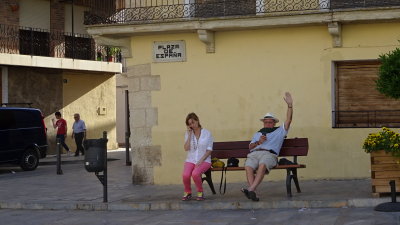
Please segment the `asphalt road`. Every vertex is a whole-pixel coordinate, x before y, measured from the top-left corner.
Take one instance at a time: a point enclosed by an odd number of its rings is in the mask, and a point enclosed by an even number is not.
[[[217,225],[240,224],[240,225],[253,224],[284,225],[400,225],[400,213],[377,212],[370,208],[324,208],[320,209],[281,209],[259,210],[225,210],[163,211],[85,211],[78,210],[70,211],[57,210],[55,211],[37,210],[0,210],[0,225],[123,225],[127,224],[144,225],[164,225],[183,224],[198,225],[202,224],[213,225]]]

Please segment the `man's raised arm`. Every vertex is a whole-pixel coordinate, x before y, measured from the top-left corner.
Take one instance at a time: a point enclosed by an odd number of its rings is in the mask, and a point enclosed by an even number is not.
[[[288,130],[289,130],[291,122],[292,122],[293,108],[293,100],[290,93],[286,91],[284,99],[287,104],[288,107],[287,112],[287,117],[285,123],[284,121],[285,129]]]

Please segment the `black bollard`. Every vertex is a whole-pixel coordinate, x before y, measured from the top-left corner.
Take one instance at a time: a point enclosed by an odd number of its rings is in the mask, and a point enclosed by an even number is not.
[[[57,151],[56,149],[57,155],[57,161],[56,166],[57,164],[57,175],[62,175],[63,173],[61,167],[61,150],[62,152],[61,147],[60,140],[59,138],[55,139],[57,140]]]
[[[103,190],[103,202],[108,202],[108,190],[107,185],[108,187],[107,178],[107,174],[108,176],[107,169],[107,146],[105,147],[104,156],[104,169],[103,173],[104,177]],[[105,130],[103,133],[103,139],[106,140],[107,140],[107,133]]]
[[[131,134],[130,129],[130,119],[129,100],[129,91],[127,90],[125,90],[125,129],[125,138],[126,156],[126,166],[130,166],[131,164],[130,155],[129,153],[130,143],[129,139]]]

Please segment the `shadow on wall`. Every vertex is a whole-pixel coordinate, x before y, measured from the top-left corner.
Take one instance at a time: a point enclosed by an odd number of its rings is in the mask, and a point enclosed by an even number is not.
[[[103,137],[103,131],[107,131],[108,139],[110,139],[109,135],[108,135],[111,131],[115,129],[115,123],[113,122],[106,122],[102,124],[97,123],[96,125],[88,127],[87,135],[87,139],[98,139]],[[47,136],[49,148],[48,146],[48,154],[56,154],[56,138],[55,129],[51,128],[48,128],[48,132]],[[76,145],[74,139],[72,139],[70,130],[66,139],[66,143],[72,152],[76,152]],[[114,148],[114,146],[109,146],[108,144],[107,148],[110,149]],[[70,128],[71,126],[72,128],[72,124],[68,124]],[[65,153],[65,151],[63,148],[63,153]]]
[[[10,66],[9,68],[8,85],[9,91],[8,98],[9,96],[8,102],[13,103],[24,103],[28,102],[33,103],[32,107],[40,109],[45,117],[53,113],[62,107],[63,98],[62,94],[63,92],[62,71],[57,69],[32,68],[28,67],[14,67]],[[28,107],[23,105],[15,105],[19,107]]]
[[[54,113],[63,109],[63,107],[70,104],[94,89],[101,85],[114,76],[109,74],[95,72],[73,73],[57,69],[22,67],[14,67],[10,66],[9,69],[8,85],[9,89],[9,98],[8,102],[13,103],[24,103],[28,102],[33,103],[32,107],[40,109],[45,117],[52,116],[54,117]],[[100,98],[104,96],[99,96]]]
[[[71,135],[74,113],[80,113],[82,119],[85,121],[88,128],[88,138],[98,138],[102,137],[102,132],[107,131],[112,139],[111,143],[115,142],[115,80],[113,80],[114,74],[110,74],[94,72],[64,71],[56,69],[21,67],[9,67],[9,102],[31,102],[33,107],[41,110],[45,118],[45,122],[48,132],[49,154],[54,154],[56,146],[55,140],[56,132],[52,125],[51,118],[55,118],[54,113],[59,110],[62,114],[62,117],[67,120],[68,132],[66,143],[73,149],[76,147]],[[103,107],[108,111],[102,115],[98,111],[98,107]],[[117,146],[108,145],[112,148]]]

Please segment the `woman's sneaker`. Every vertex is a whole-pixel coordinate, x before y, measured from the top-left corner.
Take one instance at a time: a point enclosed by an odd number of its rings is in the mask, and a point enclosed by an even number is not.
[[[184,192],[184,194],[182,198],[182,201],[187,201],[191,199],[192,198],[192,194],[190,193]]]
[[[196,199],[197,201],[201,201],[205,200],[205,198],[203,192],[197,192],[197,196]]]

